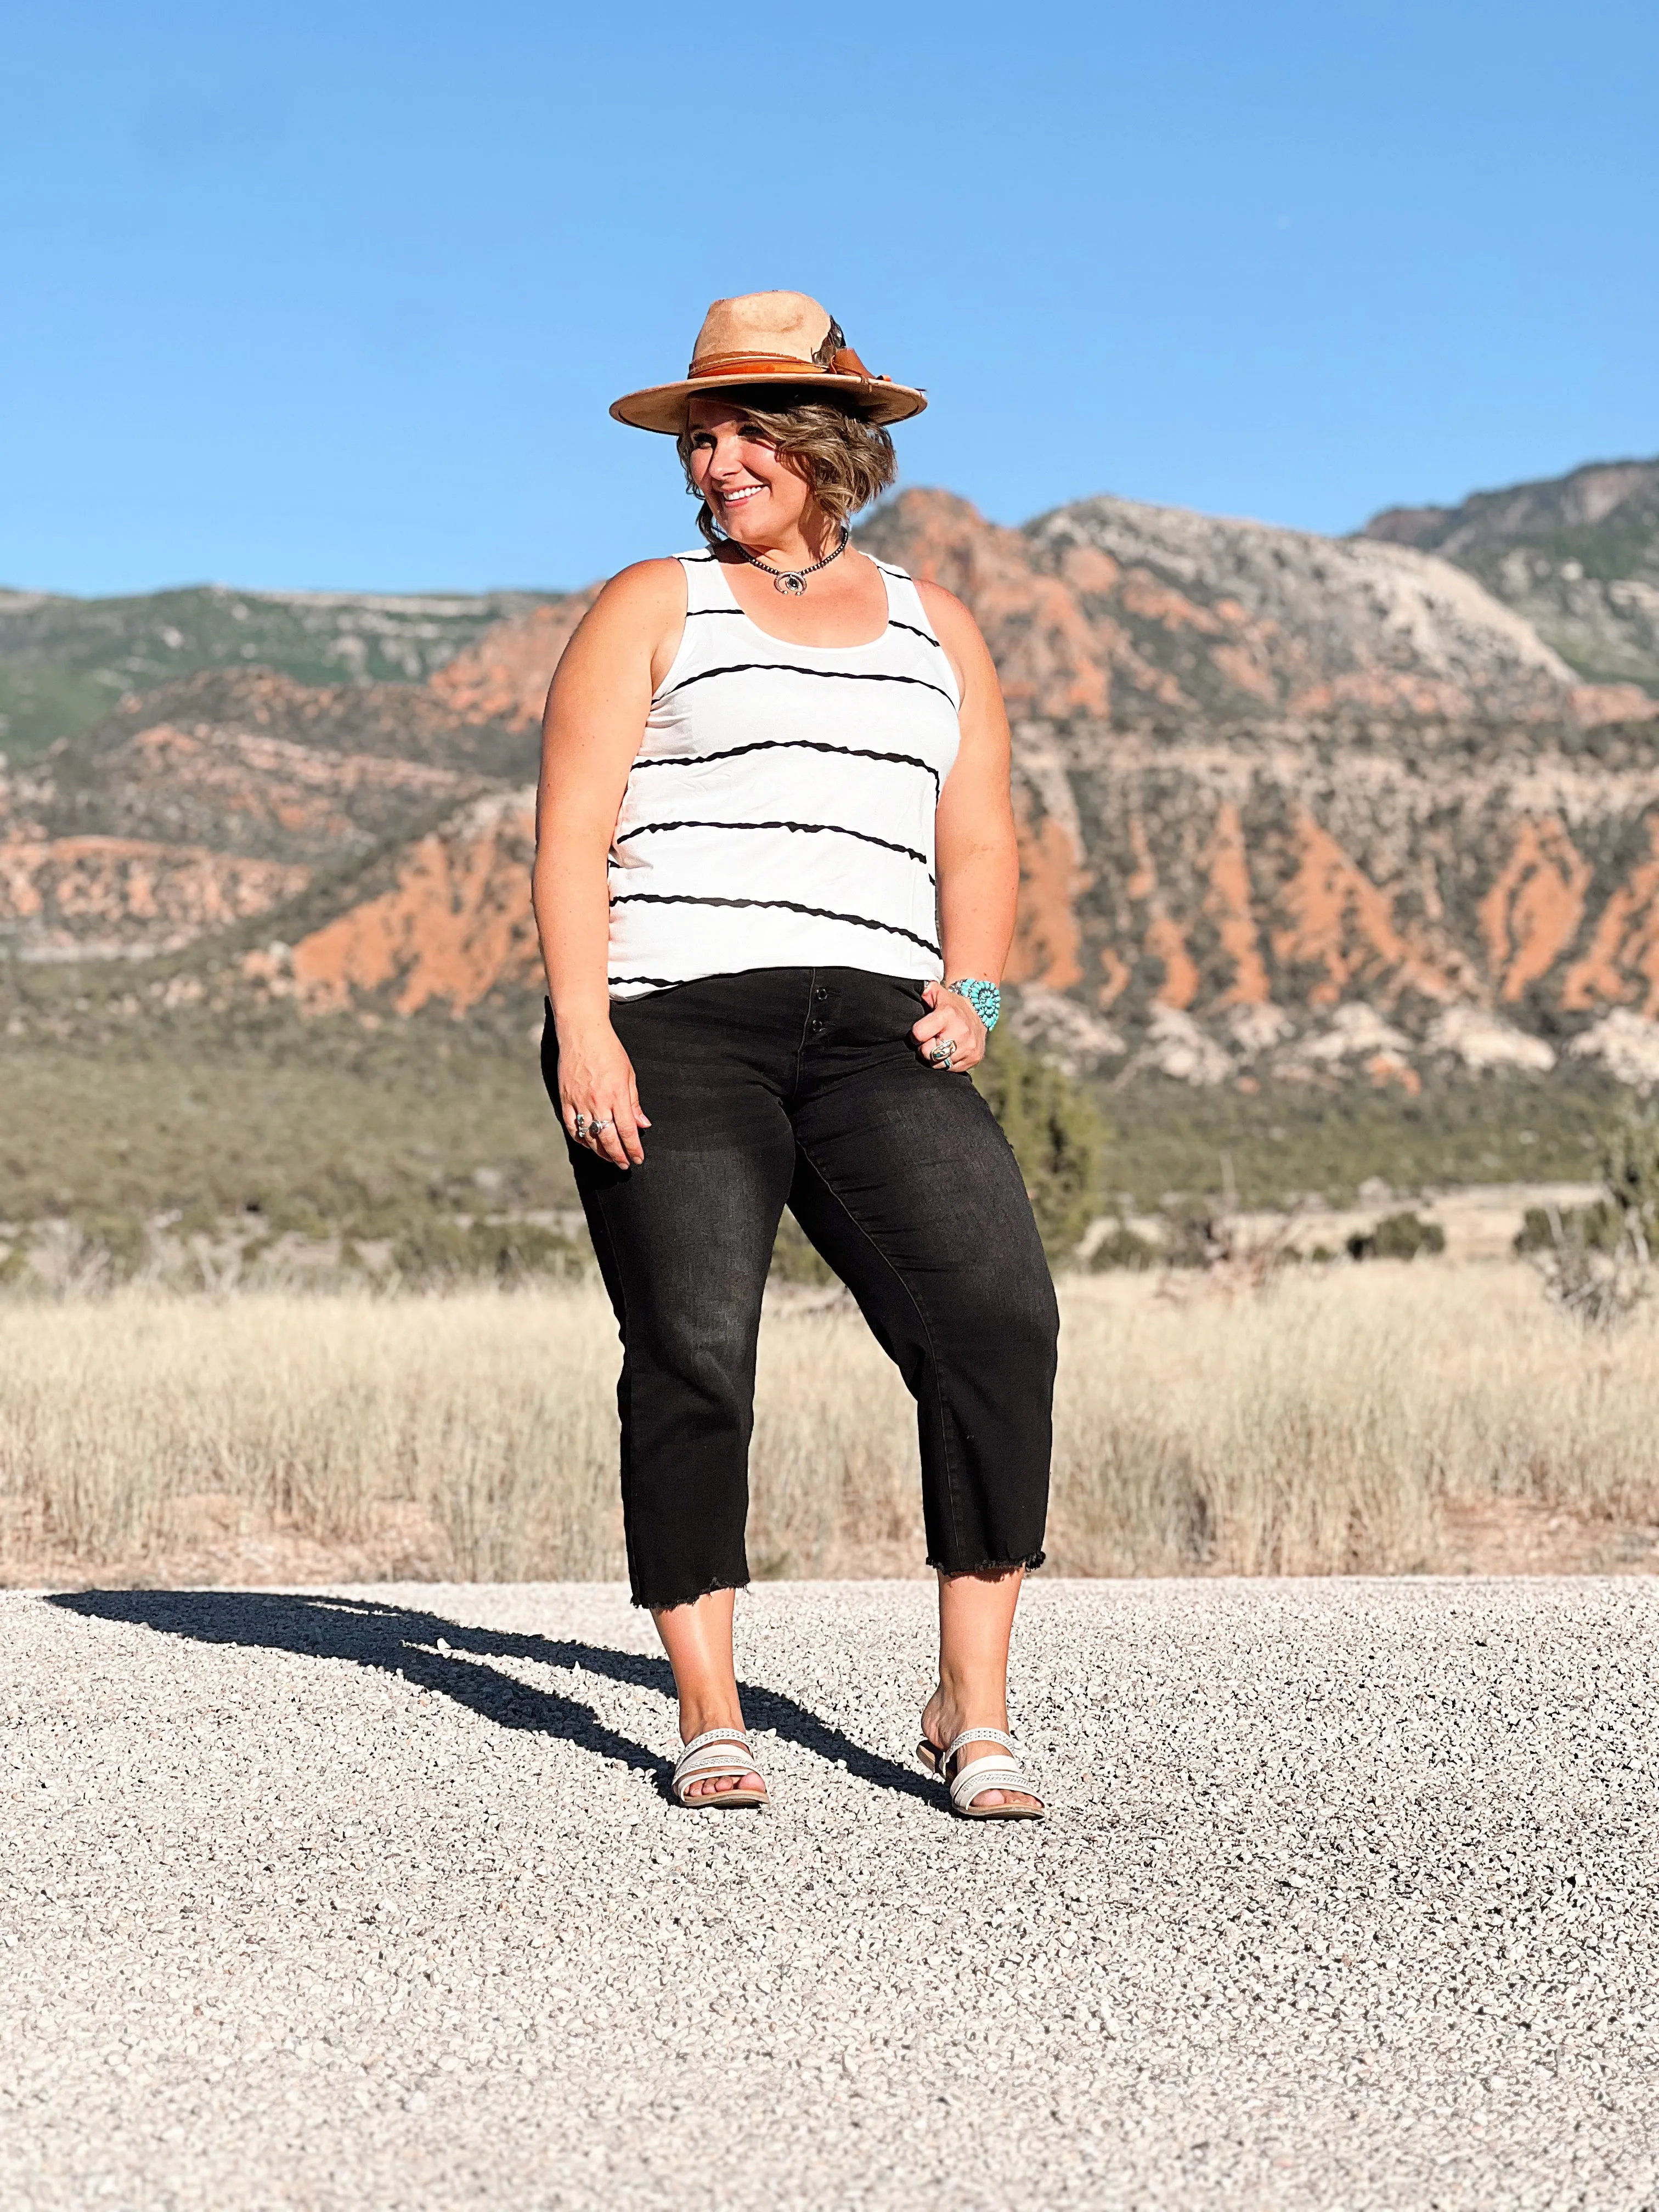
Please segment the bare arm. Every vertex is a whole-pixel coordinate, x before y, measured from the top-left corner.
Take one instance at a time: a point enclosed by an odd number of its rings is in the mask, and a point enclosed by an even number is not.
[[[999,982],[1013,933],[1018,881],[1018,857],[1011,797],[1011,744],[1007,719],[994,665],[972,616],[951,594],[934,584],[919,586],[930,619],[956,673],[962,696],[960,749],[938,804],[935,838],[945,979],[972,977]],[[951,1068],[958,1072],[982,1060],[986,1043],[985,1027],[967,1000],[930,985],[930,1012],[912,1030],[924,1053],[946,1039],[957,1045]]]
[[[552,681],[544,719],[532,898],[559,1044],[561,1110],[573,1136],[578,1113],[611,1124],[591,1144],[595,1152],[622,1167],[643,1159],[638,1129],[646,1126],[631,1065],[611,1025],[607,976],[609,922],[608,854],[628,777],[639,747],[654,687],[670,660],[685,615],[684,577],[677,562],[653,560],[624,571],[606,586],[569,641]]]

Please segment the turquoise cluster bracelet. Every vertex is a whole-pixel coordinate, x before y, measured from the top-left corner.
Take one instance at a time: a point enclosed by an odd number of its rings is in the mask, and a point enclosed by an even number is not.
[[[988,1034],[996,1026],[1001,1009],[1001,994],[997,985],[987,980],[967,978],[946,982],[947,989],[965,998],[973,1007]]]

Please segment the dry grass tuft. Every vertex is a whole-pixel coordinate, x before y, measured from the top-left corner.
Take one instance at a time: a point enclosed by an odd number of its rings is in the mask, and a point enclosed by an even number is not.
[[[9,1580],[83,1579],[96,1572],[172,1578],[318,1579],[344,1573],[494,1579],[617,1577],[623,1565],[615,1486],[615,1328],[597,1289],[573,1286],[400,1298],[249,1294],[214,1302],[133,1290],[99,1299],[0,1304],[0,1574]],[[1056,1570],[1077,1573],[1425,1571],[1448,1564],[1447,1525],[1504,1501],[1611,1525],[1659,1522],[1659,1327],[1646,1318],[1613,1340],[1585,1334],[1550,1310],[1526,1268],[1308,1271],[1237,1299],[1168,1297],[1146,1278],[1086,1280],[1066,1287],[1050,1556]],[[751,1561],[762,1576],[915,1572],[922,1558],[911,1409],[897,1379],[847,1302],[807,1293],[778,1300],[763,1329],[754,1456]]]

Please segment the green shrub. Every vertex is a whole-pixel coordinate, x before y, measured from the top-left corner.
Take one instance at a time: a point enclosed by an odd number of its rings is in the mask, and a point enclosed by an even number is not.
[[[1167,1239],[1164,1254],[1170,1266],[1176,1268],[1202,1268],[1212,1265],[1221,1256],[1225,1249],[1212,1212],[1207,1207],[1188,1205],[1166,1207]]]
[[[1105,1237],[1095,1246],[1088,1262],[1091,1271],[1122,1269],[1133,1272],[1146,1272],[1162,1264],[1165,1256],[1159,1246],[1120,1223],[1115,1223]]]
[[[1659,1114],[1628,1112],[1620,1117],[1606,1135],[1598,1162],[1612,1206],[1618,1210],[1622,1229],[1640,1263],[1646,1266],[1659,1251]]]
[[[1419,1253],[1439,1254],[1445,1250],[1445,1231],[1437,1224],[1428,1222],[1407,1210],[1386,1216],[1370,1231],[1356,1233],[1346,1240],[1346,1249],[1352,1260],[1387,1259],[1413,1260]]]
[[[779,1226],[769,1270],[773,1279],[786,1283],[818,1286],[827,1285],[837,1279],[833,1270],[812,1246],[791,1213],[786,1212]]]
[[[1598,1152],[1607,1195],[1587,1206],[1561,1215],[1551,1207],[1529,1210],[1515,1245],[1540,1267],[1547,1296],[1558,1310],[1585,1328],[1610,1333],[1627,1322],[1650,1297],[1655,1287],[1654,1257],[1659,1247],[1659,1116],[1626,1109],[1606,1133]]]
[[[1004,1032],[998,1031],[975,1079],[1001,1126],[1019,1164],[1045,1249],[1052,1255],[1069,1253],[1077,1244],[1094,1212],[1104,1144],[1104,1129],[1098,1110],[1080,1087],[1060,1070]]]
[[[1616,1250],[1623,1233],[1623,1218],[1618,1209],[1605,1197],[1588,1206],[1559,1211],[1546,1206],[1527,1208],[1522,1228],[1514,1240],[1513,1249],[1521,1257],[1554,1251],[1561,1243],[1586,1250],[1611,1254]]]

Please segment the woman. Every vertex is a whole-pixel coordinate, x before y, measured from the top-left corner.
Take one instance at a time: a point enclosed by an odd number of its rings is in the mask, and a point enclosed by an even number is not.
[[[550,996],[543,1060],[622,1339],[622,1483],[632,1594],[652,1610],[676,1677],[684,1748],[673,1780],[681,1803],[729,1808],[766,1802],[743,1723],[732,1653],[734,1590],[745,1584],[746,1467],[762,1291],[784,1205],[849,1288],[918,1401],[928,1561],[939,1570],[940,1668],[918,1753],[969,1818],[1039,1817],[1006,1732],[1007,1649],[1024,1571],[1042,1559],[1057,1317],[1052,1287],[1014,1158],[966,1073],[981,1059],[1013,923],[1017,876],[1006,722],[991,659],[971,617],[953,597],[850,549],[848,521],[896,473],[887,424],[921,410],[921,392],[869,376],[825,310],[801,294],[769,293],[714,303],[684,380],[617,400],[617,420],[676,437],[707,550],[632,566],[607,584],[563,653],[546,711],[533,892]]]

